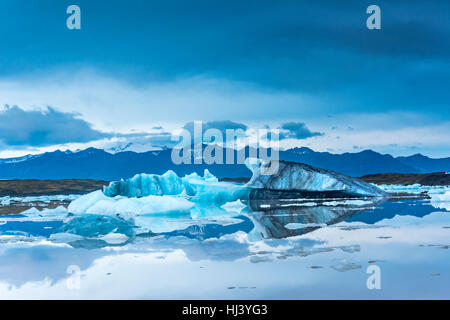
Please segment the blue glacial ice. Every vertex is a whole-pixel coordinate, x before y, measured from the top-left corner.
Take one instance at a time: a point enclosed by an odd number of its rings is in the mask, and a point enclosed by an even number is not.
[[[81,197],[71,203],[68,208],[68,212],[75,214],[95,214],[115,216],[120,215],[124,218],[131,218],[137,215],[144,214],[169,212],[173,211],[180,212],[187,211],[195,204],[183,197],[177,196],[161,195],[163,196],[149,195],[141,198],[120,196],[110,197],[106,196],[101,190],[98,190]]]
[[[187,194],[185,195],[193,196],[197,194],[197,186],[203,183],[217,183],[218,179],[205,169],[203,178],[195,172],[182,178],[179,177],[176,173],[171,170],[168,171],[162,175],[150,174],[138,174],[129,179],[115,182],[111,182],[109,186],[104,188],[104,195],[111,197],[119,196],[134,197],[143,197],[151,195],[155,195],[159,196],[166,195],[176,195]]]
[[[109,186],[104,188],[103,194],[109,197],[121,196],[132,197],[139,197],[137,198],[153,195],[159,196],[166,195],[179,195],[185,190],[183,180],[170,170],[163,175],[149,174],[139,174],[129,179],[116,182],[111,182]]]
[[[150,196],[174,196],[176,195],[188,197],[192,202],[197,202],[221,205],[239,199],[246,199],[248,191],[245,186],[232,183],[218,182],[220,181],[205,168],[203,178],[195,172],[182,178],[176,175],[176,173],[170,170],[163,175],[149,174],[139,174],[130,179],[113,182],[107,187],[105,187],[103,192],[106,196],[111,197],[122,196],[132,198],[138,198]]]
[[[244,200],[248,198],[249,189],[244,185],[225,182],[221,182],[206,169],[202,177],[195,172],[180,179],[173,171],[167,171],[164,175],[146,174],[139,174],[130,179],[113,182],[102,191],[100,190],[85,195],[71,202],[68,208],[70,213],[79,214],[98,214],[115,216],[119,215],[125,219],[139,215],[174,212],[181,214],[190,210],[196,203],[218,206],[238,200]]]

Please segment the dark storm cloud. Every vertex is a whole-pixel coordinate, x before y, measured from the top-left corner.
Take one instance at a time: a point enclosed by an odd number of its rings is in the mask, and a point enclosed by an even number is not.
[[[281,125],[282,126],[278,129],[281,129],[279,136],[280,136],[280,139],[304,139],[316,136],[320,136],[324,134],[323,133],[317,132],[313,132],[309,129],[307,127],[305,123],[299,122],[289,122]]]
[[[101,139],[116,138],[125,138],[128,142],[150,144],[156,147],[170,147],[177,143],[177,138],[172,136],[170,132],[162,131],[162,126],[158,127],[162,132],[151,133],[145,132],[125,133],[103,132],[93,129],[89,123],[80,118],[78,114],[61,112],[49,106],[46,110],[24,110],[17,106],[6,106],[4,110],[0,110],[0,145],[11,148],[22,147],[42,147],[60,144],[71,143],[85,143]]]
[[[79,118],[77,114],[60,112],[50,107],[45,110],[33,110],[27,111],[15,106],[10,107],[6,106],[5,110],[0,110],[0,143],[7,146],[27,146],[38,147],[69,143],[83,143],[111,137],[111,134],[98,131],[93,129],[89,123]]]
[[[255,1],[230,0],[224,1],[195,0],[149,1],[132,0],[126,1],[77,0],[82,12],[82,30],[75,32],[68,31],[64,24],[66,3],[49,0],[30,0],[25,11],[20,1],[4,0],[0,6],[0,34],[2,38],[2,50],[0,62],[0,76],[59,67],[65,68],[81,66],[96,67],[139,84],[143,80],[167,81],[199,74],[221,79],[235,80],[258,85],[270,90],[283,90],[310,94],[320,98],[332,98],[335,113],[350,112],[384,112],[395,110],[435,113],[448,119],[450,68],[450,0],[375,1],[355,0],[340,1],[332,0],[310,1],[305,0]],[[381,9],[381,30],[367,30],[366,25],[366,7],[376,3]]]
[[[66,3],[62,2],[57,4],[51,0],[31,0],[30,10],[23,11],[22,6],[10,0],[7,10],[0,10],[0,25],[5,43],[2,54],[12,59],[37,68],[45,64],[78,63],[80,59],[97,64],[120,67],[132,66],[146,71],[150,70],[166,76],[190,73],[217,72],[243,79],[250,79],[274,84],[290,82],[287,78],[281,79],[282,73],[271,79],[256,78],[262,66],[270,72],[280,67],[285,71],[294,65],[296,73],[311,63],[304,58],[311,58],[319,50],[327,50],[327,54],[318,57],[317,62],[329,59],[339,64],[352,61],[333,56],[333,51],[343,50],[357,54],[416,57],[448,57],[450,45],[448,41],[450,34],[449,19],[450,1],[394,1],[380,0],[375,3],[381,7],[382,17],[382,30],[371,31],[366,28],[366,8],[373,2],[357,0],[337,1],[333,0],[311,1],[243,1],[239,0],[217,1],[198,0],[146,1],[133,0],[127,1],[78,1],[83,13],[83,25],[86,29],[79,33],[69,33],[60,26],[61,12],[65,13]],[[20,33],[29,45],[18,52],[17,37]],[[4,69],[18,68],[16,64],[4,62]],[[28,32],[25,22],[33,26],[33,32]],[[39,48],[30,45],[39,42]],[[45,55],[50,59],[40,59]]]

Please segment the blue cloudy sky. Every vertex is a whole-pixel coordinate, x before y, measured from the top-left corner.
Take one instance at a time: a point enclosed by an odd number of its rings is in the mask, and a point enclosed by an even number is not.
[[[0,158],[62,148],[106,147],[131,141],[143,144],[163,145],[170,140],[170,133],[195,120],[207,121],[220,127],[229,126],[250,129],[268,126],[283,129],[283,147],[308,146],[315,150],[339,153],[370,149],[396,155],[423,154],[435,157],[450,156],[450,1],[367,1],[361,0],[331,1],[169,0],[165,1],[111,0],[2,0],[0,7]],[[66,9],[71,3],[81,7],[81,30],[68,30]],[[368,30],[366,8],[374,3],[381,8],[381,30]]]

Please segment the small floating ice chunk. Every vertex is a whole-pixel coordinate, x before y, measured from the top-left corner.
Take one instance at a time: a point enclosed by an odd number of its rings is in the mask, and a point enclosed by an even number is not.
[[[28,217],[32,217],[41,216],[41,210],[40,212],[37,208],[33,207],[29,209],[23,212],[22,211],[22,215],[24,215]]]
[[[0,197],[0,204],[3,205],[10,205],[13,203],[24,203],[41,202],[48,203],[52,201],[60,201],[58,202],[67,201],[72,201],[81,196],[79,195],[49,195],[45,196],[38,196],[16,197],[7,196],[3,197]]]
[[[5,206],[9,206],[11,203],[11,198],[8,196],[4,197],[0,197],[0,205]]]
[[[33,207],[21,213],[23,215],[24,215],[29,218],[42,218],[43,220],[48,219],[64,219],[67,215],[68,211],[67,210],[64,206],[59,206],[56,208],[52,209],[46,208],[41,211],[39,210],[35,207]]]

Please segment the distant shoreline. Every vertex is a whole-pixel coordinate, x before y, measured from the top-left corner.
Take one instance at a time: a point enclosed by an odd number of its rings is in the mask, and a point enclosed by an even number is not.
[[[439,172],[435,173],[413,174],[384,173],[367,175],[357,178],[366,182],[381,185],[381,184],[392,185],[406,185],[419,184],[425,186],[450,186],[450,174],[446,174],[445,172]]]
[[[60,195],[81,194],[85,194],[97,190],[102,189],[104,185],[108,185],[109,181],[84,179],[64,179],[62,180],[0,180],[0,197],[10,196],[19,197],[49,195]]]

